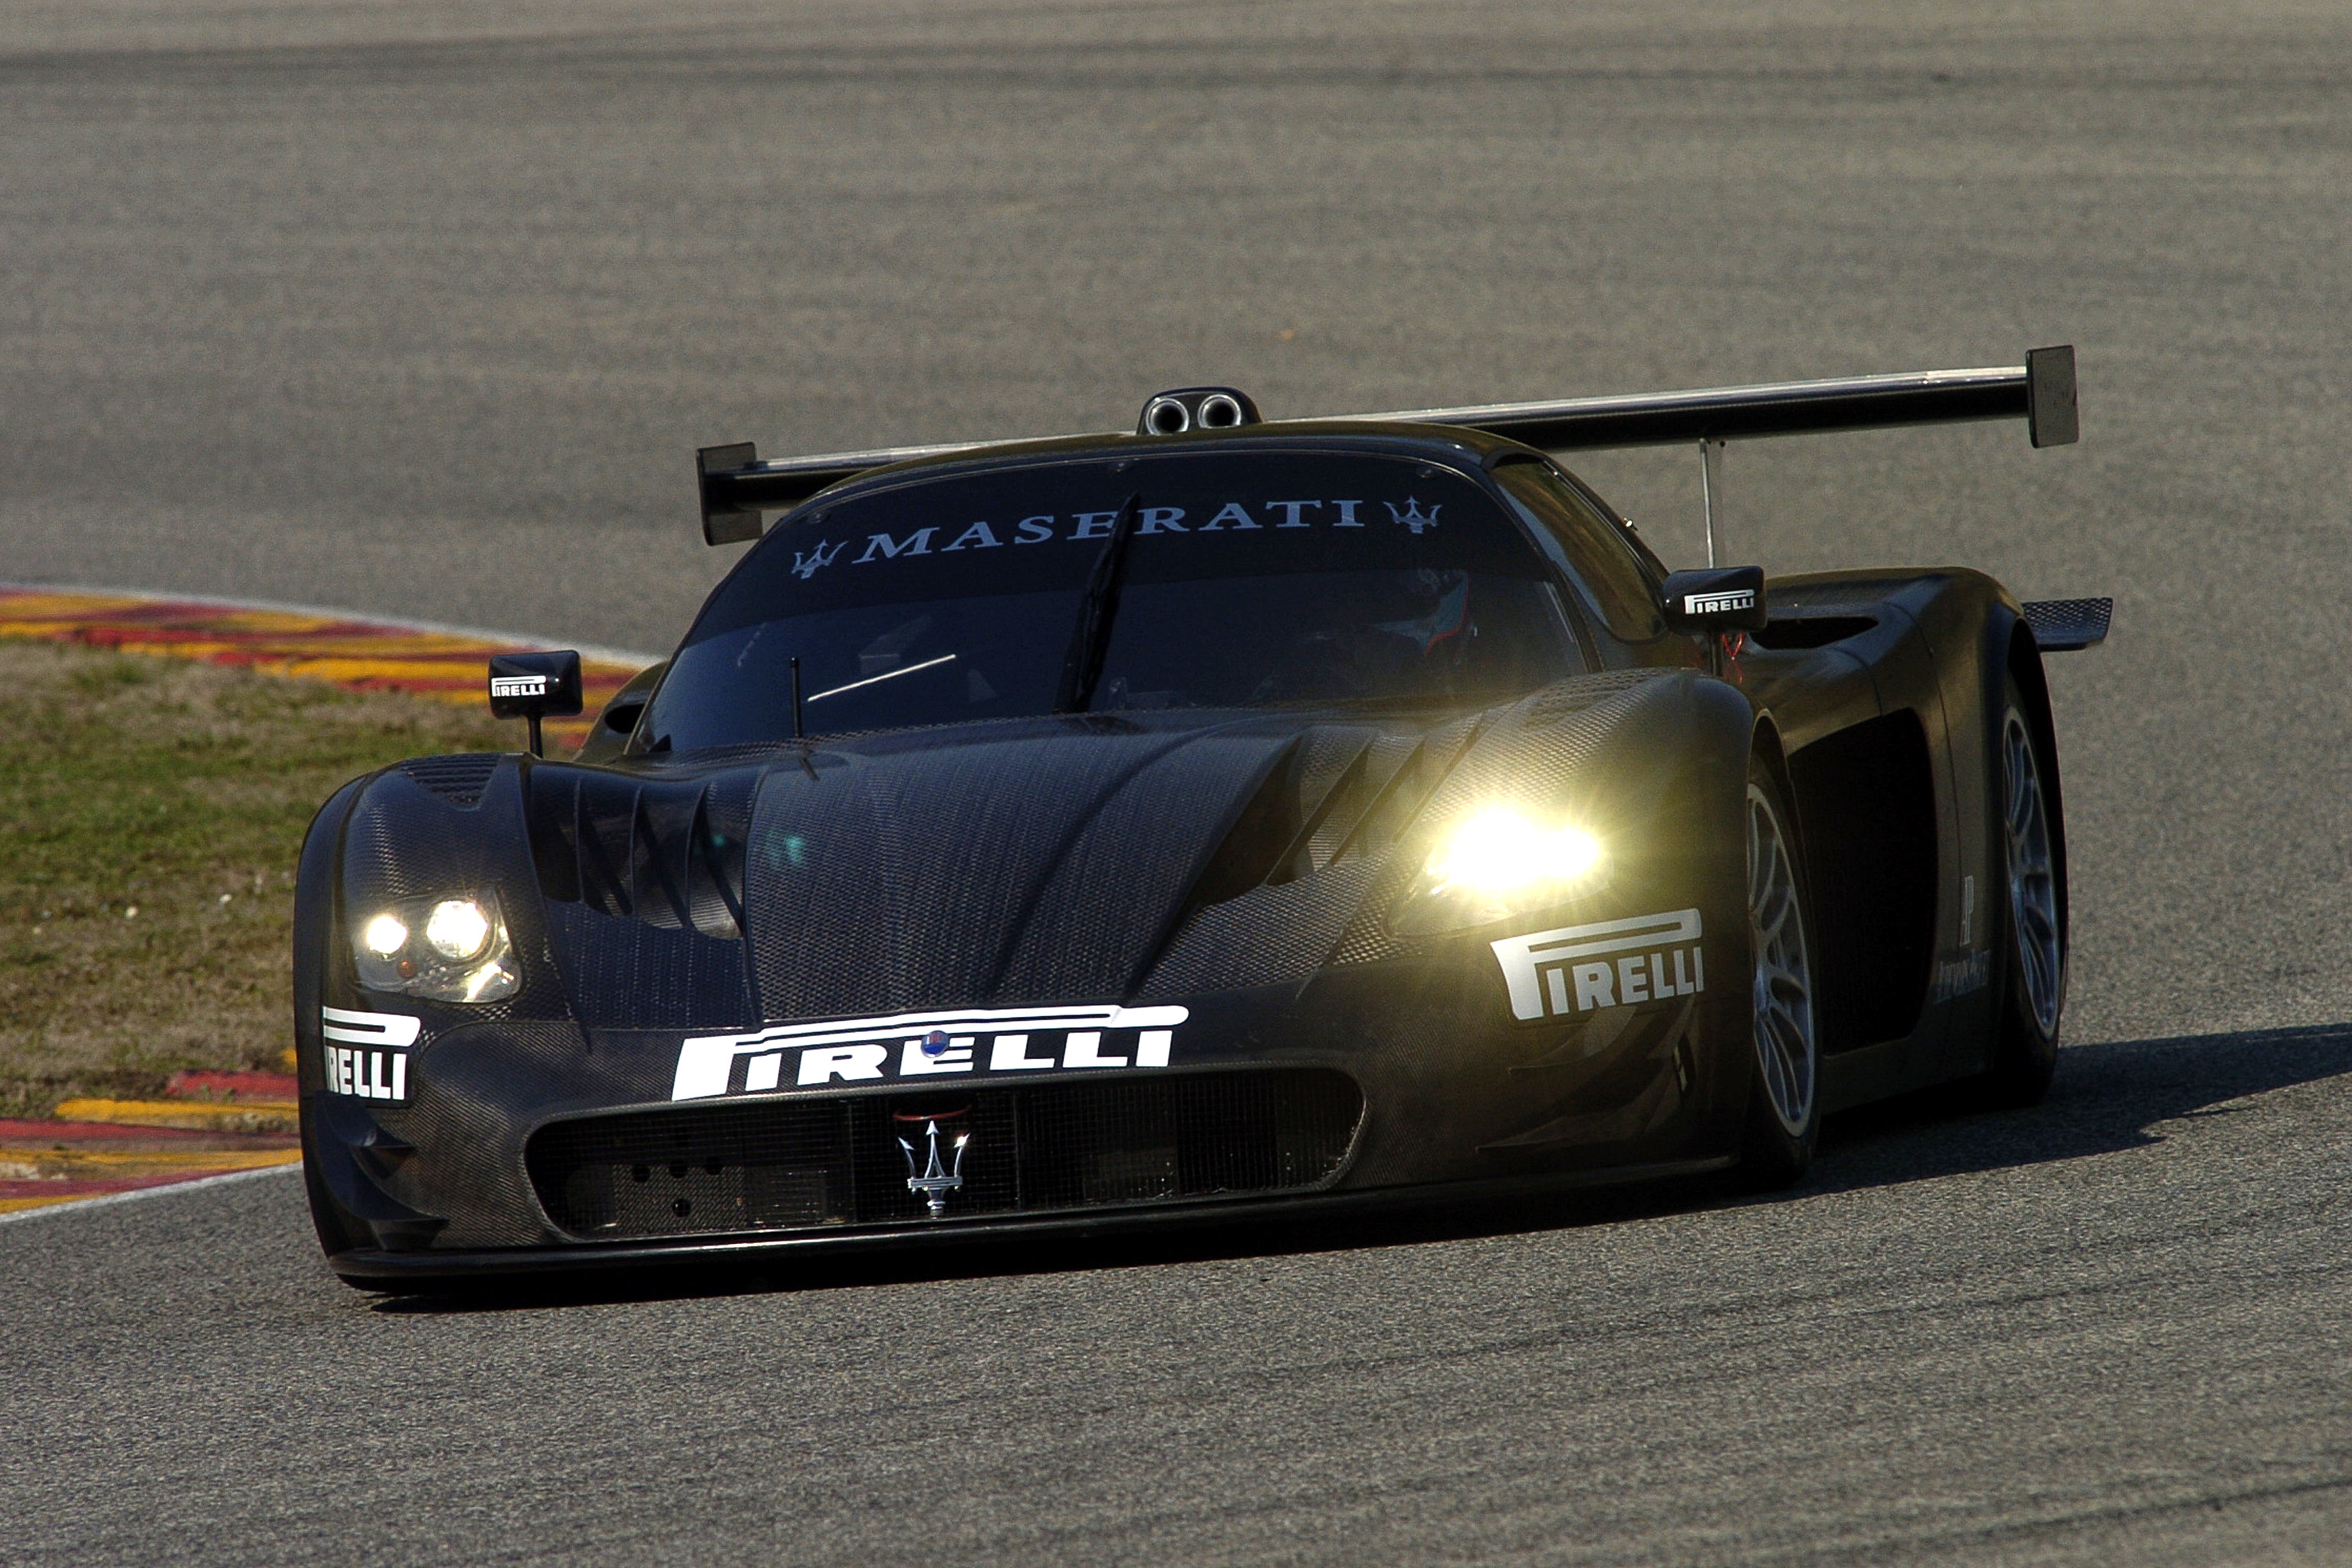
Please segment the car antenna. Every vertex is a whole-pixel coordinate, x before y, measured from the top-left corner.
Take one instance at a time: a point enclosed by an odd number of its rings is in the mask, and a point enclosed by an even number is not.
[[[1065,665],[1055,713],[1082,713],[1087,709],[1108,646],[1127,545],[1140,509],[1140,491],[1130,495],[1117,513],[1109,536],[1091,572]]]
[[[789,659],[793,727],[793,736],[797,740],[805,738],[803,716],[803,687],[800,658],[796,654]]]

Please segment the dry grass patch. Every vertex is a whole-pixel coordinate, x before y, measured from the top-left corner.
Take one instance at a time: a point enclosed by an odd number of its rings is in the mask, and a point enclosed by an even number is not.
[[[278,1068],[291,1040],[289,992],[292,872],[303,832],[315,809],[344,780],[409,755],[512,747],[518,737],[482,712],[394,694],[355,695],[324,685],[159,658],[0,640],[0,1116],[47,1115],[59,1099],[77,1094],[152,1095],[177,1068]]]

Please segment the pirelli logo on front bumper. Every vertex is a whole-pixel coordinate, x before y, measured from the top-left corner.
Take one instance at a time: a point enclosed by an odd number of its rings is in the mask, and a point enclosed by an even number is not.
[[[780,1026],[749,1033],[693,1037],[683,1040],[672,1086],[674,1101],[844,1083],[932,1080],[940,1075],[1014,1074],[1045,1071],[1169,1067],[1176,1030],[1190,1015],[1183,1006],[1131,1008],[1095,1005],[1009,1009],[970,1009]]]
[[[1573,1015],[1598,1008],[1632,1005],[1699,993],[1706,984],[1699,911],[1696,908],[1559,928],[1496,941],[1490,945],[1501,967],[1514,1017],[1523,1021]]]

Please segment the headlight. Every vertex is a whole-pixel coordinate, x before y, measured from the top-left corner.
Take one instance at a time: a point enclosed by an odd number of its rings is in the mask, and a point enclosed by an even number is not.
[[[470,899],[453,899],[436,904],[426,920],[425,933],[426,943],[437,955],[453,961],[468,961],[482,954],[494,931],[493,922],[479,902]]]
[[[433,900],[406,901],[366,915],[354,923],[353,955],[361,984],[370,988],[448,1002],[490,1002],[511,997],[520,988],[520,976],[496,894],[482,892]]]
[[[1509,808],[1491,808],[1463,818],[1441,831],[1418,878],[1391,923],[1400,935],[1425,935],[1478,925],[1558,903],[1606,884],[1607,864],[1602,844],[1576,823],[1537,821]]]

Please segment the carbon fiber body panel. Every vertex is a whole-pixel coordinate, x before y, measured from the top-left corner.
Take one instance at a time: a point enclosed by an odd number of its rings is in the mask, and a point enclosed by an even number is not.
[[[1738,1109],[1744,1006],[1737,986],[1633,1009],[1653,1024],[1514,1017],[1488,931],[1340,948],[1351,925],[1373,931],[1432,800],[1496,799],[1582,799],[1638,787],[1643,810],[1618,818],[1630,836],[1661,812],[1680,823],[1671,855],[1624,854],[1610,884],[1579,904],[1528,915],[1514,930],[1689,906],[1706,933],[1704,963],[1733,975],[1742,961],[1731,771],[1710,757],[1745,747],[1748,709],[1729,690],[1687,673],[1644,680],[1599,676],[1475,716],[1374,722],[1245,715],[975,726],[958,733],[846,740],[711,768],[625,774],[507,758],[462,810],[396,772],[370,782],[350,804],[340,880],[347,907],[498,877],[530,958],[514,1006],[484,1009],[370,996],[328,971],[324,1005],[417,1017],[405,1104],[363,1104],[320,1092],[311,1121],[316,1176],[367,1251],[426,1252],[596,1246],[550,1214],[526,1173],[531,1137],[573,1118],[670,1114],[685,1086],[688,1040],[747,1033],[713,1082],[723,1103],[873,1101],[866,1125],[894,1104],[1005,1093],[1003,1051],[1034,1052],[1024,1086],[1165,1082],[1288,1069],[1338,1073],[1360,1097],[1360,1116],[1315,1189],[1349,1190],[1708,1156]],[[1076,1003],[1178,1017],[1154,1066],[1142,1036],[1030,1033],[1017,1049],[971,1025],[971,1077],[939,1086],[906,1078],[914,1040],[845,1048],[872,1079],[806,1082],[820,1049],[792,1044],[825,1021]],[[1247,1199],[1250,1190],[1142,1192],[1091,1176],[1079,1187],[1157,1211]],[[814,1224],[931,1231],[964,1224],[951,1197],[941,1218],[812,1218]],[[1616,1116],[1609,1137],[1528,1140],[1565,1115]],[[976,1184],[1007,1151],[978,1134],[965,1157]],[[1104,1149],[1112,1162],[1158,1158],[1148,1137]],[[706,1174],[705,1186],[740,1194],[743,1178]],[[782,1200],[744,1213],[799,1213]]]

